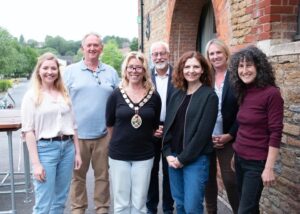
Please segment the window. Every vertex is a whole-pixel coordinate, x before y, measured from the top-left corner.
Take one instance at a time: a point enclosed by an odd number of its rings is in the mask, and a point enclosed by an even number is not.
[[[198,51],[199,51],[203,54],[205,54],[205,47],[208,41],[216,37],[216,29],[214,13],[212,4],[211,0],[209,0],[203,7],[201,12],[199,25],[198,34],[197,45]]]
[[[296,35],[294,37],[295,42],[296,41],[300,40],[300,5],[298,5],[298,9],[297,24],[297,28]]]

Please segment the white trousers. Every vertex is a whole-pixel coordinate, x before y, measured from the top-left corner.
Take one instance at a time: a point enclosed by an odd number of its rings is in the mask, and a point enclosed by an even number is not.
[[[146,204],[147,196],[150,180],[153,163],[154,158],[142,161],[122,161],[109,158],[109,168],[111,179],[112,190],[113,194],[114,208],[114,214],[146,214],[147,212]]]

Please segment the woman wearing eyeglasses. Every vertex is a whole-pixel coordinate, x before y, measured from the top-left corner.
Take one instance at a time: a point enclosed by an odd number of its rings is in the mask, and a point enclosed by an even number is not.
[[[130,52],[125,59],[122,66],[122,78],[120,86],[114,91],[107,102],[106,113],[107,126],[111,138],[109,146],[109,162],[114,204],[114,213],[147,213],[146,202],[152,167],[154,154],[153,136],[154,132],[159,126],[161,105],[160,97],[154,89],[149,73],[146,59],[143,54],[136,52]]]

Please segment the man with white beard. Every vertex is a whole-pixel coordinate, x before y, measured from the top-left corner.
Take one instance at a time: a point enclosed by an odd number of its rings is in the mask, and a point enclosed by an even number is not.
[[[173,206],[174,202],[171,195],[169,180],[168,169],[168,164],[165,157],[164,158],[161,151],[162,145],[162,141],[163,127],[166,113],[167,105],[169,99],[174,89],[171,82],[172,74],[172,67],[169,63],[169,59],[170,53],[168,44],[161,41],[159,41],[152,44],[150,49],[151,55],[151,59],[154,66],[151,72],[152,81],[155,85],[156,89],[159,94],[161,98],[162,104],[160,118],[160,124],[159,129],[155,131],[153,142],[154,142],[155,152],[153,167],[151,173],[151,177],[148,194],[147,203],[148,214],[156,214],[159,201],[159,181],[158,177],[159,171],[159,164],[162,156],[163,185],[162,186],[162,206],[164,214],[173,214]]]

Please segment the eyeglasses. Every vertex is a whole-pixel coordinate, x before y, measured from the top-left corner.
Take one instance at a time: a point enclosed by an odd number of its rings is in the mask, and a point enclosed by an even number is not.
[[[166,56],[167,52],[153,52],[152,55],[154,57],[158,57],[160,55],[162,57]]]
[[[95,71],[96,72],[92,72],[94,78],[100,86],[101,84],[101,80],[98,73]]]
[[[141,66],[135,66],[137,67],[132,66],[128,66],[127,65],[126,70],[131,72],[135,70],[135,71],[139,72],[143,71],[143,67]]]

